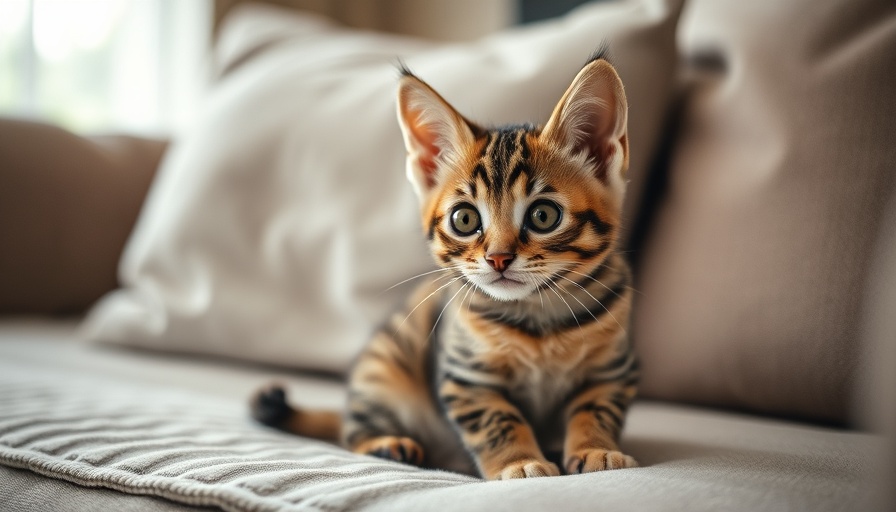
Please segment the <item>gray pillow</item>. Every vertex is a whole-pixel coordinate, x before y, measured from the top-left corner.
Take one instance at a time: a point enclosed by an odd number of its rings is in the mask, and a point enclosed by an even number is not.
[[[688,5],[680,34],[681,51],[695,77],[684,107],[682,125],[669,170],[667,195],[660,206],[643,251],[634,329],[637,347],[643,358],[643,396],[741,409],[828,422],[845,422],[850,409],[849,392],[857,371],[861,299],[869,274],[871,246],[880,230],[896,228],[881,223],[881,208],[896,184],[896,101],[893,80],[896,75],[896,11],[892,3],[873,0],[795,1],[698,0]]]

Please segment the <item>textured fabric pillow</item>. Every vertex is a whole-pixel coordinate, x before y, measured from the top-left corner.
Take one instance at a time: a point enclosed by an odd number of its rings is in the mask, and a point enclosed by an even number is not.
[[[222,35],[220,62],[224,71],[195,130],[169,153],[120,265],[124,288],[103,300],[84,324],[86,335],[94,340],[221,355],[330,371],[344,371],[374,328],[409,290],[409,284],[384,293],[390,286],[434,267],[423,240],[416,201],[404,175],[404,151],[394,109],[399,57],[473,120],[489,123],[544,121],[589,54],[606,39],[627,89],[630,105],[631,172],[633,197],[656,143],[674,76],[674,33],[681,2],[649,1],[588,5],[559,20],[507,32],[470,44],[444,44],[339,28],[322,19],[258,7],[239,10]]]
[[[881,209],[896,186],[896,99],[892,82],[896,74],[896,10],[894,4],[874,0],[817,2],[699,0],[690,4],[682,24],[682,51],[698,76],[685,106],[680,138],[671,164],[668,190],[643,253],[635,325],[636,344],[643,360],[643,395],[838,423],[848,419],[850,391],[858,362],[860,305],[868,274],[871,246],[879,231],[896,227],[882,224]]]

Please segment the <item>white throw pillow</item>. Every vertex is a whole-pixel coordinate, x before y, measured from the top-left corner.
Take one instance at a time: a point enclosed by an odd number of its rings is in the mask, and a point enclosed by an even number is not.
[[[446,44],[341,28],[323,19],[258,5],[237,9],[224,29],[218,48],[224,74],[211,93],[197,127],[170,149],[119,266],[124,287],[104,298],[89,315],[83,330],[90,340],[231,357],[336,372],[344,371],[373,330],[418,281],[386,291],[390,286],[434,267],[422,235],[416,200],[404,175],[404,149],[394,110],[399,58],[472,120],[488,124],[528,121],[542,123],[591,52],[605,41],[626,87],[630,108],[631,177],[630,198],[634,207],[642,179],[656,146],[673,83],[676,59],[674,37],[681,1],[650,0],[639,2],[609,2],[585,6],[558,20],[523,27],[467,44]]]

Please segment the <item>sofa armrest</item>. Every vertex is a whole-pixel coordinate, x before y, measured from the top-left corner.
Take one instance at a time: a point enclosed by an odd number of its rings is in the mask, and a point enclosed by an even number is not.
[[[0,282],[0,314],[76,314],[82,312],[103,294],[117,286],[116,270],[118,259],[136,218],[149,185],[167,145],[165,141],[122,136],[84,138],[48,124],[0,118]]]

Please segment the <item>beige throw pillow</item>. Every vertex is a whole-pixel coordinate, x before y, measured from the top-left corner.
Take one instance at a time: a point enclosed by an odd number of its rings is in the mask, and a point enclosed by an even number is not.
[[[669,173],[669,189],[643,252],[635,324],[636,343],[643,360],[642,395],[823,421],[844,422],[848,417],[850,391],[857,371],[863,289],[875,276],[869,274],[869,259],[879,231],[896,227],[882,224],[881,208],[896,189],[896,88],[896,10],[893,3],[873,0],[795,1],[698,0],[690,4],[682,23],[682,52],[697,75],[684,109],[682,126]]]
[[[416,201],[404,175],[404,149],[395,114],[398,57],[473,120],[486,123],[544,121],[590,53],[606,39],[630,100],[631,194],[637,199],[640,181],[656,146],[673,79],[675,64],[674,33],[681,2],[648,0],[587,5],[558,20],[513,30],[469,44],[445,44],[340,28],[323,19],[260,6],[238,9],[222,34],[219,57],[224,75],[212,92],[196,129],[172,147],[120,264],[124,288],[106,297],[86,320],[85,335],[92,340],[171,350],[203,353],[330,371],[344,371],[374,329],[415,284],[388,287],[435,267],[424,244]]]
[[[82,137],[57,127],[39,122],[0,118],[0,315],[82,315],[100,297],[117,287],[116,267],[143,200],[166,146],[164,141],[122,136]]]

